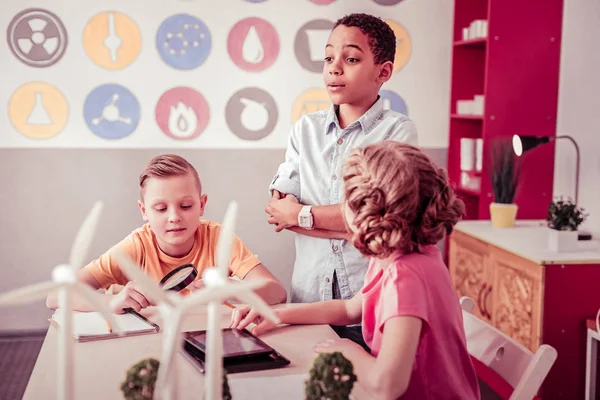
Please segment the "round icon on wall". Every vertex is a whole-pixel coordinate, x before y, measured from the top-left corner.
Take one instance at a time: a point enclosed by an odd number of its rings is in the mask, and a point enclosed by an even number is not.
[[[333,3],[333,2],[337,0],[308,0],[311,2],[318,5],[325,5]]]
[[[388,6],[395,5],[403,1],[404,0],[374,0],[374,2],[381,5]]]
[[[31,8],[23,11],[16,15],[11,21],[7,30],[7,35],[8,45],[13,54],[22,62],[28,66],[37,67],[47,67],[52,65],[59,61],[63,56],[66,50],[68,42],[67,32],[61,20],[54,14],[47,10],[36,8]]]
[[[191,140],[197,137],[203,132],[207,125],[209,120],[209,105],[201,94],[193,89],[186,87],[176,87],[165,92],[160,98],[156,107],[155,114],[157,123],[163,132],[168,136],[177,140]]]
[[[379,94],[382,99],[383,105],[384,110],[392,110],[403,114],[408,116],[408,109],[406,104],[402,97],[396,93],[392,91],[388,90],[380,90]]]
[[[304,115],[310,113],[329,109],[331,102],[327,90],[319,88],[311,88],[299,95],[294,102],[292,110],[292,123],[294,123]]]
[[[9,101],[8,112],[9,118],[12,124],[19,133],[28,138],[35,139],[47,139],[56,136],[65,126],[68,120],[69,112],[69,106],[64,96],[58,89],[53,86],[43,82],[32,82],[23,85],[14,92]]]
[[[334,24],[333,22],[323,19],[316,19],[305,24],[297,31],[294,45],[296,58],[303,68],[311,72],[322,72],[324,63],[325,51],[326,44]]]
[[[138,26],[130,17],[122,13],[109,11],[100,13],[91,18],[84,29],[83,36],[83,46],[88,56],[94,63],[103,68],[111,70],[116,70],[121,69],[133,63],[139,54],[141,49],[141,34]]]
[[[256,72],[264,70],[273,64],[279,54],[280,44],[278,35],[274,27],[268,22],[259,18],[251,17],[240,21],[234,25],[229,34],[228,39],[228,51],[231,58],[237,66],[246,71]]]
[[[226,106],[226,121],[231,131],[237,136],[245,140],[259,140],[269,135],[273,130],[276,124],[278,117],[278,113],[275,101],[270,94],[263,90],[255,87],[249,87],[240,90],[233,94]]]
[[[394,21],[390,20],[384,20],[392,29],[396,37],[396,53],[394,61],[394,67],[393,71],[395,72],[399,70],[405,66],[408,62],[410,58],[412,50],[412,42],[410,36],[408,32],[404,26]]]
[[[159,27],[156,37],[156,44],[158,52],[165,63],[174,68],[181,70],[189,70],[194,69],[201,65],[207,58],[211,48],[211,37],[208,28],[201,20],[188,14],[177,14],[166,19]]]
[[[122,86],[115,84],[105,84],[94,89],[87,97],[84,104],[84,118],[90,130],[96,135],[105,139],[121,139],[133,133],[137,127],[140,117],[140,106],[138,100],[129,90]]]

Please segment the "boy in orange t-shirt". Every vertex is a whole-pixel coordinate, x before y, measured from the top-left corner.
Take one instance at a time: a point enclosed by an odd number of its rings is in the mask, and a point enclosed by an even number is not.
[[[221,226],[214,222],[201,220],[207,201],[207,195],[202,193],[201,183],[197,171],[188,161],[177,155],[168,154],[155,157],[147,164],[140,176],[141,198],[138,203],[143,218],[147,223],[133,232],[98,258],[79,271],[79,280],[96,289],[107,289],[112,286],[112,293],[106,295],[106,301],[113,313],[121,313],[124,308],[132,308],[138,311],[152,304],[137,286],[124,275],[114,256],[116,248],[128,256],[149,276],[158,282],[169,272],[183,264],[193,264],[199,272],[196,280],[190,286],[192,290],[202,287],[201,277],[204,270],[215,265],[215,252]],[[255,292],[268,303],[274,304],[286,301],[287,295],[282,285],[243,243],[236,235],[232,247],[230,274],[242,280],[263,280],[267,283]],[[91,311],[90,305],[84,299],[74,299],[74,310]],[[53,310],[58,307],[57,294],[53,293],[47,297],[47,306]],[[187,294],[188,289],[179,293]]]

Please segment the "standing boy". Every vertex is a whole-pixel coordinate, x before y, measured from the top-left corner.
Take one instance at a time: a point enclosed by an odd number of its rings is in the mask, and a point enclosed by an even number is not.
[[[291,302],[313,302],[334,299],[350,299],[361,289],[369,260],[364,257],[347,241],[348,233],[341,207],[343,188],[341,181],[341,169],[344,158],[352,149],[388,139],[417,145],[417,133],[414,123],[405,115],[383,108],[383,103],[378,94],[381,86],[392,77],[396,45],[395,35],[390,27],[379,18],[364,14],[351,14],[337,21],[326,45],[323,78],[332,103],[330,109],[305,115],[292,128],[284,164],[280,165],[270,187],[272,198],[265,210],[269,216],[269,223],[274,225],[277,232],[286,229],[296,232],[296,259],[292,279]],[[349,338],[364,345],[360,326],[333,327],[340,336]]]

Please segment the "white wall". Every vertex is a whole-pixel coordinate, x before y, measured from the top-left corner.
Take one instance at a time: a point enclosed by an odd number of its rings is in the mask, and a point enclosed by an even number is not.
[[[292,121],[292,108],[299,95],[309,88],[323,88],[321,73],[303,69],[295,56],[295,36],[305,23],[317,19],[335,20],[348,13],[365,12],[401,24],[409,34],[412,51],[408,61],[383,88],[394,92],[403,98],[420,131],[422,146],[430,148],[447,147],[447,138],[452,20],[452,2],[436,0],[405,0],[390,6],[383,6],[372,0],[336,0],[326,5],[318,5],[308,0],[217,0],[180,1],[176,0],[105,0],[101,2],[40,0],[17,2],[3,1],[0,7],[0,26],[7,30],[12,19],[23,10],[32,7],[47,9],[62,21],[68,35],[68,45],[63,57],[55,64],[44,68],[28,67],[11,53],[7,40],[0,40],[0,96],[6,105],[21,86],[38,80],[52,85],[62,93],[68,104],[68,123],[56,136],[42,140],[33,140],[20,134],[4,112],[0,116],[0,147],[97,148],[285,148]],[[108,140],[92,134],[83,116],[84,102],[93,89],[108,83],[118,84],[128,89],[138,100],[141,110],[138,128],[128,136],[115,140]],[[197,17],[206,25],[210,35],[210,50],[204,62],[192,70],[179,70],[166,65],[157,51],[156,37],[162,22],[170,16],[183,13]],[[134,62],[121,69],[106,69],[95,64],[86,52],[94,42],[105,51],[101,41],[92,41],[89,37],[105,37],[98,24],[97,33],[86,35],[88,22],[97,14],[111,11],[123,13],[133,20],[139,29],[141,49]],[[209,104],[210,116],[207,127],[197,138],[188,141],[174,140],[162,133],[155,120],[155,107],[164,91],[179,86],[188,86],[201,93]],[[237,22],[250,17],[262,18],[273,26],[279,39],[279,53],[273,64],[259,72],[248,72],[235,65],[228,52],[228,35]],[[225,109],[230,98],[239,90],[249,86],[261,88],[270,94],[276,103],[278,118],[272,133],[259,140],[244,140],[233,134],[226,120]],[[22,114],[29,115],[29,103],[20,97],[17,106],[28,111],[10,111],[9,115]],[[95,105],[93,115],[100,113],[101,107]],[[30,87],[26,91],[31,97],[34,89]],[[94,104],[104,104],[101,97]],[[102,24],[106,15],[98,18]]]
[[[570,135],[577,141],[581,152],[581,168],[579,194],[579,203],[590,215],[583,228],[600,234],[600,53],[597,39],[600,35],[600,0],[565,0],[563,20],[562,48],[557,129],[557,135]],[[559,140],[556,146],[556,153],[554,195],[574,196],[575,151],[572,145],[565,140]]]

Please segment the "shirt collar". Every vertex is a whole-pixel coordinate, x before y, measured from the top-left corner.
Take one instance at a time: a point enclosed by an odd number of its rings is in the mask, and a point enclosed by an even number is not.
[[[361,128],[364,134],[368,134],[372,129],[383,111],[383,100],[379,95],[376,101],[369,110],[366,111],[359,119],[348,126],[348,127],[355,126],[357,123],[361,125]],[[341,130],[336,112],[338,107],[332,103],[328,110],[328,111],[325,123],[325,128],[326,134],[330,134],[332,125],[334,125]]]

